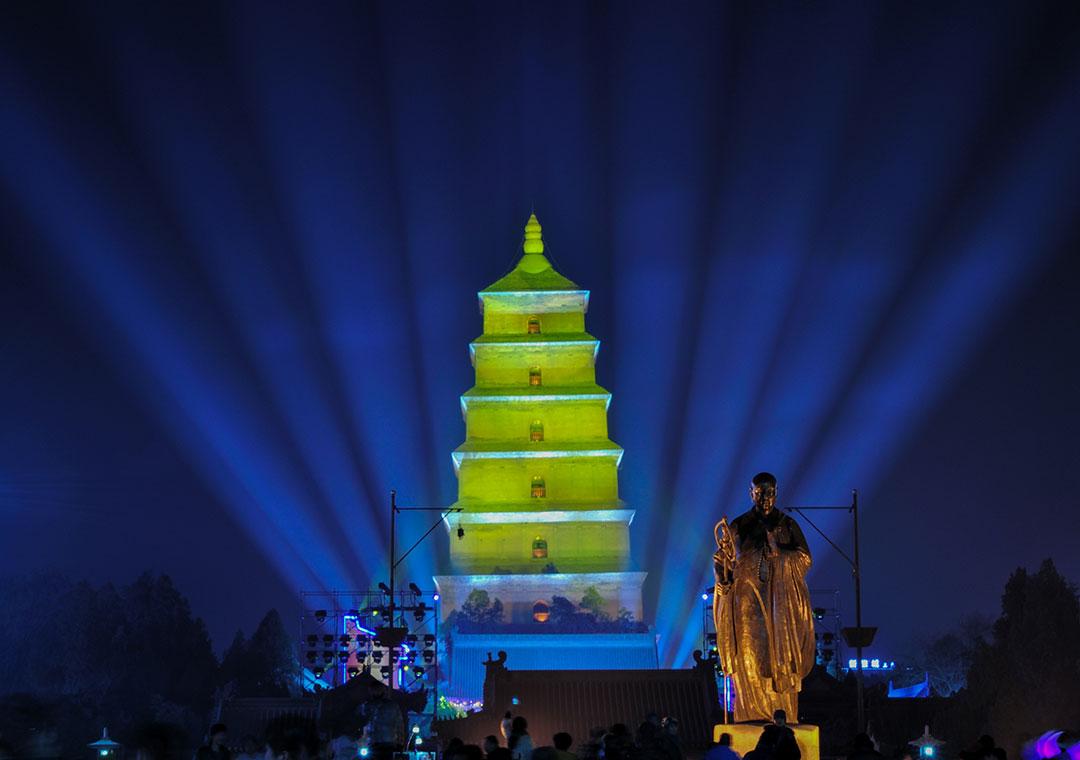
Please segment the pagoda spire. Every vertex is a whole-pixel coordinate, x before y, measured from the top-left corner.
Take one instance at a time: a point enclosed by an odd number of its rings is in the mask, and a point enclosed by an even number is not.
[[[535,214],[532,212],[525,226],[523,249],[524,255],[519,263],[518,267],[528,273],[537,273],[551,268],[551,264],[543,254],[544,246],[541,232],[542,228]]]

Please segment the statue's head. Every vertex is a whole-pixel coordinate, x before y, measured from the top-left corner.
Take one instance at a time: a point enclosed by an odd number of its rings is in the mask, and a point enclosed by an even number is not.
[[[777,492],[777,480],[773,474],[766,472],[761,472],[753,477],[750,492],[754,506],[765,515],[769,515],[775,507]]]

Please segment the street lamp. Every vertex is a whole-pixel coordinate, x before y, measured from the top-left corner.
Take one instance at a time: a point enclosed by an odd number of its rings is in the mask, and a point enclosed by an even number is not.
[[[921,760],[931,760],[935,757],[937,748],[944,744],[945,742],[934,737],[930,733],[929,725],[924,725],[924,734],[915,740],[908,743],[918,748],[918,755]]]
[[[387,645],[394,652],[402,643],[409,630],[403,626],[395,627],[396,603],[396,569],[416,547],[420,545],[450,514],[463,512],[463,507],[398,507],[396,500],[396,490],[391,490],[390,507],[390,546],[389,585],[388,590],[383,583],[379,583],[379,588],[389,592],[388,625],[380,629],[380,634],[383,639],[389,641]],[[398,514],[407,511],[440,512],[439,519],[399,557],[395,557],[396,553],[396,520]],[[380,672],[389,678],[390,689],[394,689],[398,676],[398,667],[383,667]],[[434,695],[434,714],[437,715],[439,698],[438,691],[438,666],[435,662]],[[438,632],[439,613],[437,603],[434,612],[435,635],[431,637],[433,645]],[[409,588],[414,595],[421,596],[421,591],[415,583],[410,583]],[[423,602],[420,602],[419,608],[415,605],[405,608],[416,610],[423,607]],[[459,525],[458,532],[459,539],[465,534]],[[439,597],[436,593],[433,598],[435,602],[439,602]],[[416,675],[423,675],[422,667]],[[416,619],[422,619],[422,615]]]
[[[863,731],[865,727],[864,683],[863,672],[863,650],[872,644],[877,627],[863,627],[861,613],[861,578],[859,544],[858,491],[853,489],[851,505],[790,507],[784,511],[797,513],[835,550],[844,558],[852,568],[854,580],[856,626],[842,628],[842,634],[847,645],[856,649],[857,675],[857,717],[858,731]],[[853,538],[854,558],[850,557],[817,526],[805,512],[813,510],[847,510],[853,517]]]
[[[115,758],[119,758],[122,745],[109,738],[107,728],[103,728],[102,737],[98,740],[87,745],[91,752],[91,757],[97,760],[109,760]]]

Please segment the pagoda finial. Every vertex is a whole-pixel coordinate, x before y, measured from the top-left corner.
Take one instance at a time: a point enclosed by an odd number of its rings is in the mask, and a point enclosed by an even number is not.
[[[543,254],[544,248],[541,232],[542,228],[536,217],[535,213],[532,212],[525,227],[525,236],[523,249],[525,254]]]

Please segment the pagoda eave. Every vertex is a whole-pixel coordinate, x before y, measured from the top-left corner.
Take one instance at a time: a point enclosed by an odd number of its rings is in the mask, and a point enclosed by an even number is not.
[[[641,571],[617,571],[611,572],[596,571],[579,573],[481,574],[439,575],[433,576],[441,590],[453,587],[469,590],[501,583],[512,583],[516,585],[531,586],[545,590],[555,586],[575,584],[583,581],[597,583],[617,583],[635,586],[640,586],[646,580],[647,572]]]
[[[480,310],[483,314],[487,302],[497,303],[503,301],[512,303],[515,309],[524,309],[540,313],[555,311],[562,311],[574,308],[579,304],[587,313],[590,294],[589,290],[558,288],[546,289],[534,287],[502,290],[490,289],[478,292]]]
[[[530,338],[518,337],[514,339],[505,339],[489,340],[477,339],[469,344],[469,352],[470,362],[475,366],[478,349],[488,355],[503,353],[519,354],[522,348],[543,349],[561,349],[585,347],[592,346],[592,360],[595,365],[600,347],[600,340],[586,334],[579,337],[555,338],[551,336],[530,336]]]
[[[460,525],[489,524],[522,524],[545,523],[590,522],[617,523],[631,525],[635,515],[635,509],[585,509],[579,510],[515,511],[464,511],[447,515],[444,519],[447,529],[454,530]]]
[[[503,448],[491,450],[468,448],[471,444],[466,444],[451,453],[455,470],[459,470],[462,463],[466,460],[526,459],[585,458],[615,458],[617,467],[621,466],[624,450],[620,447],[542,449],[538,448]]]
[[[612,394],[598,385],[582,386],[539,386],[535,387],[505,386],[474,387],[460,396],[460,402],[463,413],[467,412],[469,405],[475,403],[542,403],[576,401],[604,401],[606,410],[610,408]]]

